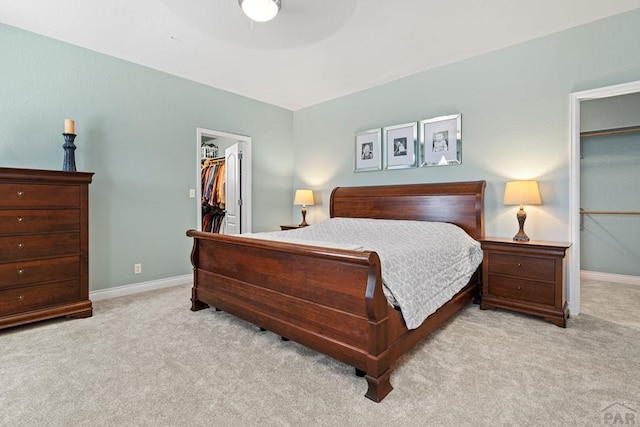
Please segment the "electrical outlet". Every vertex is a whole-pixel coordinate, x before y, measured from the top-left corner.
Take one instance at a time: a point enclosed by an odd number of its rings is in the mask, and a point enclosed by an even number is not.
[[[195,198],[196,196],[196,190],[194,189],[190,189],[189,192],[189,197],[191,198]]]
[[[141,274],[142,270],[142,265],[140,264],[134,264],[134,274]]]

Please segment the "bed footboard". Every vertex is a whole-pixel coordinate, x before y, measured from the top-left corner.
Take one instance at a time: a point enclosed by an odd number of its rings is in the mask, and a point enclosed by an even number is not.
[[[375,252],[333,249],[207,233],[190,230],[186,234],[194,239],[191,261],[194,268],[194,285],[192,291],[192,310],[199,310],[209,306],[217,308],[346,363],[365,373],[368,386],[366,397],[379,402],[392,390],[390,379],[392,362],[388,342],[388,321],[387,302],[383,293],[379,258]]]

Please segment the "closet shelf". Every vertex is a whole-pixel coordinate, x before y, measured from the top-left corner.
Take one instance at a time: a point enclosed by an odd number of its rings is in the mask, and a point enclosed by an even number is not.
[[[636,125],[638,126],[633,126],[607,129],[581,132],[579,137],[584,138],[602,136],[640,132],[640,125]]]

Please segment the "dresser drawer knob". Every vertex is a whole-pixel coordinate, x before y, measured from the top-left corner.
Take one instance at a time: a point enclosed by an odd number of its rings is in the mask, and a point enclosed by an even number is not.
[[[24,219],[23,217],[19,216],[18,218],[17,216],[17,221],[20,223],[22,223]]]
[[[520,263],[518,263],[517,266],[520,267],[523,265]]]
[[[17,249],[23,249],[24,245],[23,243],[18,243],[17,247],[19,248]]]
[[[21,295],[18,297],[19,301],[23,301],[24,300],[24,296]]]
[[[22,197],[24,196],[24,192],[22,191],[17,191],[17,195],[18,197]]]
[[[25,271],[24,269],[20,269],[17,271],[19,275],[23,275]]]
[[[517,286],[517,290],[521,290],[522,289],[521,286]]]

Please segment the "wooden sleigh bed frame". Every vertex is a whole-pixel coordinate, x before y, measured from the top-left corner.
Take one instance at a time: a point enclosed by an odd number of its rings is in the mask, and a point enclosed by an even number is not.
[[[379,403],[392,389],[390,378],[393,363],[429,333],[442,324],[478,294],[480,277],[480,267],[465,287],[415,329],[408,331],[400,312],[389,305],[383,293],[380,260],[376,252],[334,249],[208,233],[189,230],[186,235],[193,238],[192,262],[194,269],[191,310],[195,311],[210,307],[225,311],[281,336],[299,343],[355,367],[358,375],[365,376],[368,386],[366,397]],[[485,181],[360,187],[337,187],[332,191],[330,203],[330,217],[345,217],[435,221],[455,223],[476,240],[484,238],[484,219],[483,212]]]

